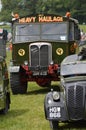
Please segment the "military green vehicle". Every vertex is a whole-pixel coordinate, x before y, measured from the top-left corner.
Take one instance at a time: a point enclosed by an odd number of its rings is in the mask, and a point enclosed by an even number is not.
[[[6,61],[6,49],[7,35],[7,31],[3,29],[0,29],[0,114],[6,114],[7,113],[9,108],[10,108],[10,95],[9,82],[8,71]]]
[[[36,15],[34,16],[28,16],[16,19],[12,21],[12,58],[10,68],[10,79],[11,87],[13,94],[18,94],[18,93],[22,94],[27,92],[27,83],[32,81],[36,82],[39,86],[46,87],[47,85],[47,87],[51,86],[51,82],[54,81],[59,81],[59,76],[57,72],[59,69],[60,64],[63,59],[67,56],[76,53],[76,49],[75,45],[77,44],[78,46],[78,40],[80,40],[80,30],[78,25],[78,21],[72,18],[60,16],[58,15]]]

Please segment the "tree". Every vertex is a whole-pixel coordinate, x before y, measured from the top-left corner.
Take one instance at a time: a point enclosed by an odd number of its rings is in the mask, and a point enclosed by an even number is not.
[[[0,13],[0,21],[7,21],[11,20],[12,16],[11,18],[11,12],[18,13],[20,17],[21,16],[30,15],[35,14],[33,15],[38,14],[44,14],[42,13],[50,14],[54,14],[65,15],[66,12],[70,9],[70,10],[72,17],[77,18],[80,22],[81,23],[86,21],[86,2],[85,2],[86,0],[77,0],[79,1],[75,0],[70,1],[68,0],[2,0],[2,9]]]

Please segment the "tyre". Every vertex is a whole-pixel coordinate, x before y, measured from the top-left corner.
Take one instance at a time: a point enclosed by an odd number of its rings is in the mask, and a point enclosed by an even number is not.
[[[13,94],[25,94],[27,91],[27,82],[21,82],[19,73],[10,73],[10,81],[11,89]]]
[[[0,111],[1,114],[6,114],[7,113],[10,106],[9,100],[7,96],[6,98],[6,103],[5,108]]]
[[[58,130],[58,121],[50,121],[50,126],[51,130]]]

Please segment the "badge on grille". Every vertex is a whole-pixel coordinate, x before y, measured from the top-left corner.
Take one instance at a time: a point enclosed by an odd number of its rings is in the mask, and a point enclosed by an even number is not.
[[[24,49],[20,49],[19,48],[18,53],[20,56],[24,56],[25,54],[25,50]]]
[[[58,55],[62,55],[63,53],[63,49],[61,48],[57,48],[56,52]]]

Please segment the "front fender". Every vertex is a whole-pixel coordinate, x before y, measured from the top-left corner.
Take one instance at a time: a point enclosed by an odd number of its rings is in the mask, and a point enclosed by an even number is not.
[[[64,96],[64,93],[62,92],[60,92],[60,99],[56,101],[54,101],[52,94],[54,92],[49,92],[45,97],[44,102],[44,106],[45,118],[48,120],[52,120],[63,121],[67,121],[68,119],[68,114],[67,110],[66,103]]]

